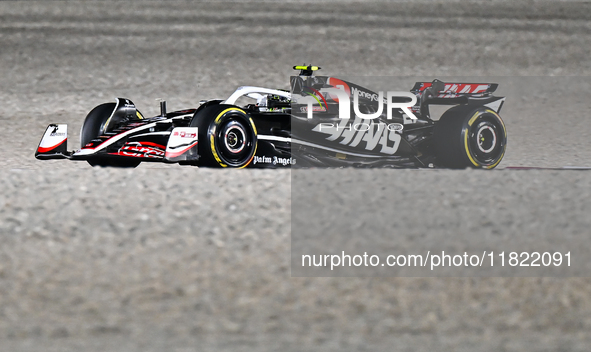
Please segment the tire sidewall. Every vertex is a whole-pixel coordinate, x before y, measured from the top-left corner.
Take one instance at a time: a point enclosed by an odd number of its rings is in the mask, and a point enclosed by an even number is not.
[[[107,120],[112,116],[116,107],[116,103],[105,103],[95,107],[86,117],[81,130],[80,136],[81,148],[87,144],[92,140],[103,134]],[[136,168],[141,162],[141,160],[109,158],[103,157],[97,157],[86,160],[91,166],[127,168]]]
[[[471,167],[478,168],[492,169],[498,165],[502,159],[505,153],[507,137],[505,125],[499,115],[489,108],[481,107],[473,110],[464,117],[464,123],[461,135],[461,141],[465,154],[467,165]],[[482,149],[487,147],[478,147],[476,138],[479,138],[486,130],[490,131],[494,130],[494,143],[490,149],[490,153],[485,153]]]
[[[466,167],[491,169],[497,166],[503,158],[506,146],[507,137],[505,125],[499,115],[490,108],[483,106],[459,105],[447,110],[436,123],[433,132],[433,141],[434,153],[436,158],[435,162],[437,166],[446,168],[461,169]],[[475,151],[476,146],[470,138],[475,136],[473,129],[483,120],[490,121],[496,125],[496,137],[499,144],[498,154],[490,160],[481,160]]]
[[[200,156],[197,166],[204,166],[230,168],[243,168],[249,165],[252,161],[256,152],[257,146],[257,133],[256,128],[252,119],[244,110],[238,107],[230,105],[217,105],[208,107],[196,113],[190,125],[198,128],[199,142],[199,152]],[[244,149],[237,153],[232,153],[224,141],[225,135],[221,135],[233,126],[233,131],[240,135],[240,131],[244,131],[245,142]]]
[[[106,103],[97,106],[89,112],[84,121],[81,131],[80,136],[80,140],[81,148],[88,144],[91,140],[95,139],[102,134],[107,120],[112,115],[114,110],[116,107],[116,103]]]

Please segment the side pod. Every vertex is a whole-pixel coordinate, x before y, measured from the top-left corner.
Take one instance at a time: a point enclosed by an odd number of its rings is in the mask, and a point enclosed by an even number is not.
[[[47,128],[42,138],[36,151],[35,156],[38,159],[62,159],[70,157],[70,153],[67,152],[67,124],[50,124]]]

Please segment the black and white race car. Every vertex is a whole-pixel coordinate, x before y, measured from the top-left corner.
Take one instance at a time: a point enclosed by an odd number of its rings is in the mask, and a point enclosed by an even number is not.
[[[93,166],[135,167],[143,161],[173,163],[211,167],[339,167],[344,166],[367,167],[400,167],[493,168],[499,164],[505,152],[507,137],[505,126],[498,114],[506,98],[493,96],[497,83],[471,83],[417,82],[408,93],[396,95],[378,93],[340,79],[312,74],[320,67],[312,66],[294,66],[301,74],[291,77],[291,91],[249,86],[240,87],[225,100],[202,101],[200,107],[171,112],[166,112],[166,102],[161,102],[161,115],[149,118],[144,117],[129,99],[118,98],[116,102],[102,104],[90,111],[83,124],[80,137],[81,148],[75,151],[67,151],[67,124],[49,124],[35,154],[38,159],[58,159],[85,160]],[[430,118],[430,105],[451,105],[438,120]],[[238,100],[251,100],[248,104],[238,104]]]

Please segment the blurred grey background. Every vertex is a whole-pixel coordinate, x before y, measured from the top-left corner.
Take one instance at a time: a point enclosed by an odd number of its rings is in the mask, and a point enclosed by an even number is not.
[[[153,2],[1,1],[0,6],[0,75],[1,81],[0,138],[0,351],[244,351],[248,350],[321,351],[426,351],[589,351],[591,344],[591,282],[585,278],[290,278],[291,172],[278,170],[213,170],[161,165],[142,165],[135,170],[93,169],[84,163],[38,162],[32,156],[45,127],[52,122],[69,123],[71,148],[77,148],[77,136],[85,114],[95,106],[119,95],[133,100],[146,116],[158,113],[157,98],[167,98],[169,109],[195,107],[201,99],[225,97],[241,84],[287,88],[292,65],[306,62],[321,66],[326,75],[525,76],[586,76],[590,75],[591,4],[586,2],[311,2]],[[425,171],[419,179],[441,187],[425,202],[440,209],[440,219],[454,219],[453,203],[458,201],[448,182],[471,185],[506,182],[503,207],[532,220],[546,215],[533,199],[555,205],[559,210],[543,220],[554,225],[558,241],[563,227],[574,233],[589,231],[583,225],[590,209],[587,173],[557,172],[488,173],[469,171]],[[546,166],[588,164],[588,111],[571,111],[558,115],[533,116],[529,108],[514,119],[505,118],[510,138],[504,165]],[[479,204],[479,193],[468,190],[462,204]],[[494,225],[521,236],[516,221]],[[569,87],[556,87],[567,96]]]

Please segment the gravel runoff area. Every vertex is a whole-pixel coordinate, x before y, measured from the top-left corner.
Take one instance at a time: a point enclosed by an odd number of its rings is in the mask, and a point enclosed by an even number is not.
[[[199,100],[227,96],[240,84],[287,88],[292,65],[306,62],[322,66],[324,74],[472,76],[586,76],[590,75],[591,3],[565,2],[403,2],[237,3],[68,1],[24,2],[1,1],[0,6],[0,75],[2,82],[0,113],[0,238],[0,351],[243,351],[247,350],[318,351],[588,351],[591,347],[591,280],[584,278],[290,278],[291,173],[283,170],[212,170],[151,164],[132,170],[90,168],[87,164],[62,161],[37,162],[32,154],[47,123],[68,122],[74,149],[83,117],[93,107],[120,95],[132,99],[147,116],[158,113],[157,98],[167,98],[169,110],[196,106]],[[507,181],[507,209],[514,208],[514,220],[496,224],[501,230],[524,236],[522,221],[538,213],[556,229],[556,241],[561,239],[560,223],[570,233],[584,233],[591,203],[587,187],[591,173],[543,171],[402,171],[398,175],[402,181],[417,172],[430,183],[455,180],[475,192],[465,192],[464,202],[479,204],[478,186]],[[506,104],[509,146],[502,166],[537,166],[591,165],[588,111],[571,108],[588,104],[585,94],[574,94],[563,110],[551,105],[538,110],[526,97]],[[434,205],[439,218],[454,217],[450,190],[443,187],[422,204]],[[560,212],[545,213],[532,199],[555,203]],[[464,229],[476,228],[477,219],[465,219]],[[569,97],[568,85],[557,89]]]

